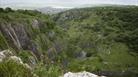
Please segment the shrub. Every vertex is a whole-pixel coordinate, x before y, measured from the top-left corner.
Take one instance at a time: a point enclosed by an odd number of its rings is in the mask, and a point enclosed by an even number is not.
[[[6,13],[10,12],[14,12],[11,8],[7,7],[6,6],[5,11]]]
[[[3,77],[33,77],[33,75],[30,70],[21,64],[19,64],[11,60],[6,60],[2,62],[0,62],[0,76]]]
[[[50,64],[52,65],[48,65],[48,66],[43,64],[39,64],[36,68],[34,72],[40,77],[57,77],[61,75],[62,73],[62,71],[60,67],[56,65]]]

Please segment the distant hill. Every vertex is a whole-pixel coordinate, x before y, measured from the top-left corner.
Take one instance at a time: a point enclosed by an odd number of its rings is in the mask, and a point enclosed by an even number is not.
[[[46,7],[37,9],[39,11],[46,14],[54,14],[64,11],[68,10],[70,8],[61,8],[49,7]]]
[[[119,7],[128,6],[132,6],[130,5],[125,5],[113,4],[84,4],[79,6],[75,7],[77,8],[81,8],[92,7],[103,7],[108,6],[111,7],[109,6]]]

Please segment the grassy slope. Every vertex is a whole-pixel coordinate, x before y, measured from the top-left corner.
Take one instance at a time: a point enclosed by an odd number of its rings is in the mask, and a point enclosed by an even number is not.
[[[138,13],[138,7],[133,6],[119,7],[112,7],[108,6],[110,7],[101,7],[89,8],[75,9],[60,13],[54,16],[54,20],[55,20],[57,24],[65,29],[69,36],[69,42],[76,48],[72,50],[72,52],[73,52],[84,51],[90,53],[91,56],[83,60],[74,59],[69,65],[69,69],[71,70],[78,71],[82,70],[95,71],[133,71],[137,72],[138,70],[138,61],[137,63],[138,57],[137,51],[137,42],[136,38],[138,38],[137,32],[138,29],[137,25],[138,25],[137,21]],[[70,52],[71,52],[71,51],[67,51]]]

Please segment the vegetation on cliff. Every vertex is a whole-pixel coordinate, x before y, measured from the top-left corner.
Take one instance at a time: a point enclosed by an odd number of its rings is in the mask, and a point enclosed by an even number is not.
[[[133,75],[138,73],[138,61],[137,63],[138,57],[138,6],[120,6],[116,7],[112,6],[105,7],[98,7],[88,8],[74,9],[48,16],[37,11],[27,10],[13,10],[9,8],[4,9],[0,8],[0,50],[11,49],[17,56],[21,57],[24,62],[29,64],[33,68],[33,72],[40,77],[56,77],[63,74],[64,72],[71,71],[80,71],[99,72],[103,71],[106,72],[119,72],[123,73],[128,72],[132,72],[131,76],[133,77]],[[115,75],[118,76],[120,75]]]

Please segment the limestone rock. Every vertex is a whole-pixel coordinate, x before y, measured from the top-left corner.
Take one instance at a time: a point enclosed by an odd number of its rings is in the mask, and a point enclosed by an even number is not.
[[[28,64],[24,63],[23,62],[20,57],[18,57],[14,55],[13,54],[10,50],[2,50],[4,51],[0,51],[0,62],[4,61],[5,60],[11,60],[16,62],[17,63],[21,64],[25,67],[29,69],[32,69]]]
[[[106,77],[104,76],[99,76],[89,72],[83,71],[85,72],[81,72],[75,73],[69,72],[63,75],[65,76],[62,77]]]
[[[32,26],[34,29],[39,29],[39,24],[38,20],[35,19],[34,21],[33,19]]]
[[[0,54],[0,62],[3,61],[4,58],[14,55],[13,54],[10,50],[3,50],[5,51],[1,51]]]
[[[21,60],[22,59],[16,56],[10,56],[9,59],[21,64],[23,64],[23,61]]]

